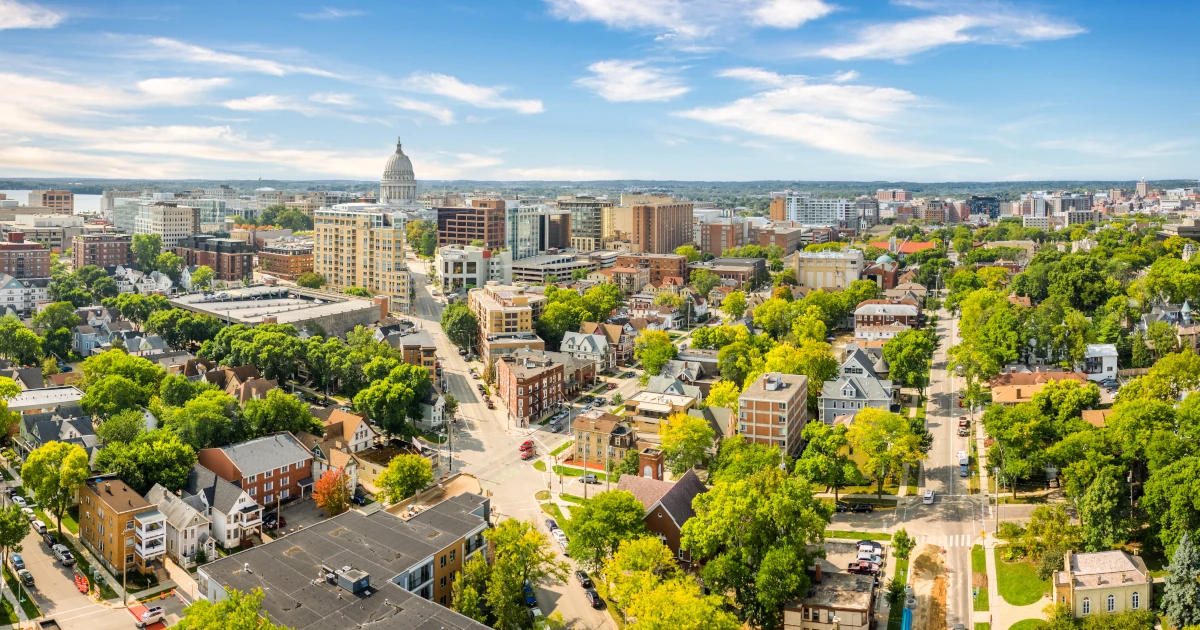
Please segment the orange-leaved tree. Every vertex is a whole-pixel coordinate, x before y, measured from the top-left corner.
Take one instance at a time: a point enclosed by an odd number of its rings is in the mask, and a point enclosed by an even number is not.
[[[350,487],[350,479],[345,473],[344,469],[335,467],[327,470],[316,483],[313,493],[314,502],[333,517],[347,510],[354,490]]]

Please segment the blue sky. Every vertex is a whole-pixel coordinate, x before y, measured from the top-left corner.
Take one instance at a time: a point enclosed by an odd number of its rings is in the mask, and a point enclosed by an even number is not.
[[[399,135],[420,179],[456,179],[907,180],[1115,179],[1196,177],[1200,101],[1189,39],[1170,25],[1195,24],[1200,8],[1197,2],[914,0],[559,0],[291,2],[101,2],[0,0],[0,176],[263,178],[377,178]]]

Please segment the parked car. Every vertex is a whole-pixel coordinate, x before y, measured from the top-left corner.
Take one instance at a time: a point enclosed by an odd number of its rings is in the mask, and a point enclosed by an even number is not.
[[[633,378],[635,375],[635,373],[631,371],[626,371],[622,376],[622,378]]]
[[[927,505],[932,505],[935,500],[935,493],[933,489],[929,489],[924,492],[923,497],[923,503]]]
[[[524,451],[529,450],[533,450],[535,446],[534,440],[526,440],[519,446],[519,450]]]
[[[494,409],[495,407],[493,402],[489,399],[486,400],[486,405],[488,409]]]
[[[604,603],[603,600],[594,589],[590,588],[585,590],[585,596],[593,609],[600,609],[604,607]]]
[[[10,554],[10,563],[11,567],[15,570],[20,570],[25,569],[25,564],[22,558],[19,554]]]
[[[598,397],[594,399],[594,404],[597,405],[603,405],[607,404],[607,403],[606,399],[599,397]]]
[[[539,621],[544,616],[541,610],[537,607],[530,608],[530,614],[533,621],[533,627],[538,627]]]
[[[11,497],[10,497],[13,503],[24,508],[26,505],[26,500],[21,496],[14,493]]]
[[[40,535],[46,533],[46,527],[43,521],[39,520],[34,520],[31,525],[34,531]]]
[[[869,575],[873,575],[878,573],[879,567],[868,561],[857,561],[849,563],[847,570],[850,573]]]
[[[30,522],[37,520],[37,516],[35,512],[30,508],[26,507],[22,507],[21,511]]]
[[[616,388],[615,384],[610,382],[606,384],[606,388],[607,390],[611,390]]]
[[[880,566],[880,567],[884,566],[884,562],[881,556],[874,553],[859,551],[857,558],[858,561],[866,561]]]
[[[851,511],[851,506],[847,503],[842,501],[838,501],[835,505],[835,511],[838,513],[842,513]]]
[[[585,571],[581,570],[577,570],[574,574],[576,578],[580,585],[586,589],[590,589],[594,586],[592,581],[589,576]]]
[[[960,426],[957,431],[958,437],[969,437],[969,429],[965,427]]]
[[[286,518],[274,513],[270,513],[265,516],[263,520],[264,526],[269,532],[280,528],[285,528],[287,524]]]
[[[367,501],[366,497],[362,495],[355,494],[350,500],[356,505],[362,506],[366,505]]]
[[[850,504],[849,511],[855,513],[870,513],[874,511],[874,506],[870,504],[864,503],[857,503],[855,504]]]
[[[54,531],[47,531],[42,534],[43,542],[53,549],[54,546],[58,545],[58,539]]]
[[[552,532],[559,529],[557,522],[552,518],[545,518],[545,525],[548,530]]]
[[[876,541],[863,540],[857,542],[857,547],[860,552],[866,551],[881,555],[882,555],[883,549],[882,545]]]
[[[532,459],[536,457],[536,452],[532,449],[521,451],[521,458],[524,462]]]
[[[22,569],[17,572],[18,576],[23,584],[27,587],[30,587],[34,585],[34,577],[28,570]]]
[[[587,484],[598,484],[600,483],[595,474],[589,474],[584,475],[580,477],[580,482]]]
[[[51,549],[54,556],[63,566],[74,566],[75,560],[69,549],[65,546],[60,544],[56,544]]]
[[[152,624],[162,621],[165,616],[165,612],[163,608],[159,606],[153,606],[146,609],[135,624],[139,628],[144,628]]]
[[[528,580],[525,580],[523,586],[523,594],[526,605],[532,607],[536,607],[537,605],[536,593]]]

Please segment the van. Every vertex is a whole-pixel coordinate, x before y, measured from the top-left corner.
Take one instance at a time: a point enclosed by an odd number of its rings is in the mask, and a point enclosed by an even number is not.
[[[969,469],[969,461],[966,457],[962,457],[959,461],[960,469],[959,475],[964,478],[970,476]]]

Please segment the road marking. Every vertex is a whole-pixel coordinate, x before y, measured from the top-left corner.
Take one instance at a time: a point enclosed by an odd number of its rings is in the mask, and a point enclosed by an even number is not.
[[[958,535],[920,535],[916,537],[917,544],[931,544],[946,548],[965,547],[971,547],[974,539],[973,535],[967,534],[962,534]]]

